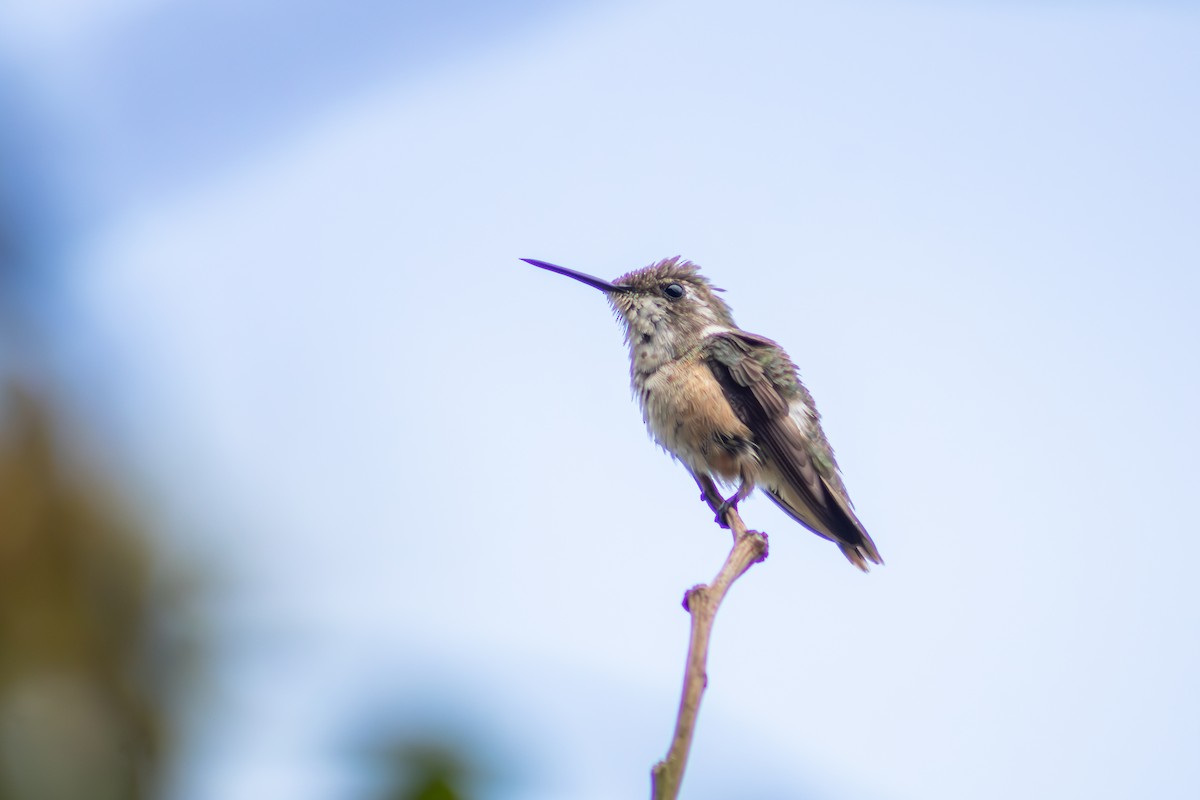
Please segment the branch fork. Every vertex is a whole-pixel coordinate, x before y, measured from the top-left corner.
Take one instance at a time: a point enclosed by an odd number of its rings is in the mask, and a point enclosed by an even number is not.
[[[701,699],[707,684],[706,666],[709,640],[716,613],[730,586],[755,563],[765,560],[768,553],[768,540],[766,534],[747,529],[735,506],[727,506],[711,480],[705,477],[697,479],[702,491],[702,497],[718,516],[718,521],[728,526],[733,536],[733,548],[711,585],[699,584],[686,591],[682,606],[691,614],[691,631],[681,700],[674,733],[667,757],[652,768],[652,800],[674,800],[678,796],[692,741]]]

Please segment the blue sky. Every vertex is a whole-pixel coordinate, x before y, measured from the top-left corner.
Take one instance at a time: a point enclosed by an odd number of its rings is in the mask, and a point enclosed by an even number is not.
[[[1181,3],[516,4],[510,17],[467,3],[419,15],[415,6],[258,3],[62,2],[46,12],[0,11],[8,81],[38,148],[29,179],[59,227],[46,242],[71,313],[55,330],[79,407],[125,455],[177,548],[218,565],[231,584],[216,607],[225,653],[211,705],[172,793],[179,798],[355,797],[337,737],[364,719],[480,737],[519,773],[495,797],[637,797],[669,740],[687,639],[682,591],[714,575],[728,547],[685,472],[648,442],[631,399],[620,333],[598,293],[517,261],[537,257],[609,277],[681,253],[724,288],[740,325],[785,344],[815,396],[860,514],[889,564],[865,577],[758,497],[743,506],[747,523],[771,533],[772,556],[735,586],[717,622],[706,698],[684,795],[837,798],[1194,797],[1200,786],[1200,595],[1193,569],[1200,547],[1194,522],[1200,210],[1200,17]]]

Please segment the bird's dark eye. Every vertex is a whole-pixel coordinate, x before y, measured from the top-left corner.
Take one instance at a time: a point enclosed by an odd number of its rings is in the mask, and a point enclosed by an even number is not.
[[[679,284],[673,283],[664,287],[663,290],[667,297],[674,299],[678,299],[684,296],[686,290]]]

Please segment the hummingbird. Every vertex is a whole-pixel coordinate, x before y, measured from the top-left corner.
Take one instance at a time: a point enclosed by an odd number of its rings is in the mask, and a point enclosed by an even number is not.
[[[781,346],[771,339],[742,330],[733,320],[731,309],[696,265],[677,256],[628,273],[610,282],[569,268],[534,259],[521,259],[531,265],[572,278],[605,293],[623,329],[630,353],[632,386],[650,435],[661,447],[686,466],[706,497],[720,500],[716,521],[724,525],[725,514],[758,487],[792,519],[819,536],[835,543],[853,565],[866,572],[870,563],[883,564],[876,546],[854,512],[831,447],[823,431],[813,398],[801,381],[797,367]],[[719,493],[717,482],[737,489],[728,500]]]

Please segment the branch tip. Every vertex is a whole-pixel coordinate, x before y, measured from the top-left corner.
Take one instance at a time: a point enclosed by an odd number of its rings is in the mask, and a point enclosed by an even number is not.
[[[702,599],[705,593],[708,589],[708,586],[704,584],[697,584],[685,592],[682,603],[684,610],[691,614],[692,610],[692,604],[693,598]]]

